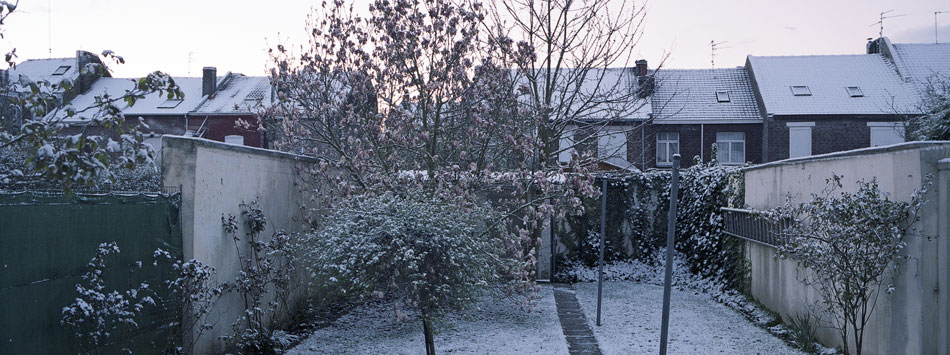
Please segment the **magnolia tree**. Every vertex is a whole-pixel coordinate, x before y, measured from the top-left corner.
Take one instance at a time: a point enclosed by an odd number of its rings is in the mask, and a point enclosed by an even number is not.
[[[378,196],[352,199],[346,207],[339,209],[325,221],[327,227],[313,235],[308,256],[313,262],[310,268],[313,277],[324,280],[321,286],[363,299],[377,298],[396,300],[394,308],[400,318],[398,305],[416,311],[423,324],[427,354],[435,353],[432,321],[447,311],[461,308],[474,300],[487,286],[506,279],[509,268],[518,268],[519,260],[511,255],[509,245],[513,240],[501,237],[492,226],[492,210],[483,206],[472,205],[460,199],[434,200],[424,195],[401,195],[386,193]]]
[[[91,185],[97,178],[114,179],[113,167],[117,165],[131,170],[138,164],[151,163],[155,155],[150,146],[143,144],[144,136],[138,128],[144,124],[137,120],[129,120],[122,114],[120,106],[131,105],[150,94],[164,95],[170,98],[183,98],[182,94],[175,82],[166,74],[157,71],[134,81],[134,87],[117,96],[105,94],[95,97],[94,103],[85,107],[77,107],[61,102],[63,93],[75,90],[69,81],[54,83],[44,80],[32,80],[24,75],[0,89],[8,104],[4,109],[9,108],[13,115],[4,114],[0,132],[0,151],[10,155],[13,150],[26,151],[27,159],[10,164],[0,164],[0,187],[40,181],[53,182],[70,191],[71,187]],[[101,63],[88,63],[78,69],[83,76],[109,76],[109,69]],[[3,1],[0,5],[0,23],[16,9],[16,5]],[[79,115],[89,118],[79,123],[75,131],[66,135],[67,122]],[[126,60],[112,51],[102,51],[102,57],[121,65]],[[10,68],[15,68],[15,50],[6,54],[5,59]],[[103,127],[109,134],[93,133],[93,127]]]
[[[859,181],[857,191],[853,193],[841,192],[841,177],[836,175],[829,179],[822,194],[815,194],[812,201],[800,204],[789,203],[769,213],[774,222],[790,225],[784,232],[789,240],[778,248],[779,256],[796,262],[808,272],[799,273],[800,282],[814,288],[819,298],[817,319],[821,320],[838,331],[846,354],[850,353],[848,337],[852,335],[857,354],[861,355],[865,330],[882,292],[891,293],[895,287],[889,281],[898,274],[903,263],[909,257],[903,253],[912,224],[918,220],[918,212],[923,202],[922,196],[926,191],[915,192],[907,202],[892,201],[878,186],[876,181]],[[832,319],[824,319],[825,314]]]
[[[576,175],[563,175],[561,169],[540,169],[535,152],[538,130],[536,117],[526,113],[518,102],[517,84],[508,69],[531,58],[534,50],[529,45],[483,31],[484,10],[478,2],[458,5],[448,1],[374,1],[365,20],[341,1],[324,5],[309,20],[311,43],[296,52],[280,45],[273,53],[273,80],[278,89],[278,102],[267,114],[266,126],[281,133],[276,146],[321,158],[320,167],[312,170],[314,189],[336,202],[357,195],[412,191],[434,199],[459,198],[470,203],[492,196],[508,237],[516,241],[523,267],[510,277],[524,282],[510,285],[512,292],[531,292],[537,234],[541,221],[557,211],[578,211],[581,197],[597,194],[582,167],[575,166]]]

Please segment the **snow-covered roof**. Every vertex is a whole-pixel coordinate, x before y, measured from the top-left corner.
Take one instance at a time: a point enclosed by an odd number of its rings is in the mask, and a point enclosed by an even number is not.
[[[770,114],[781,115],[875,115],[912,112],[920,98],[912,84],[906,83],[897,75],[894,63],[879,54],[862,54],[858,55],[841,55],[748,57],[748,62],[762,98],[765,111]]]
[[[917,43],[912,44],[891,44],[891,50],[892,59],[895,63],[900,74],[911,81],[922,89],[929,79],[935,75],[945,77],[950,76],[950,43],[931,44]]]
[[[259,105],[268,105],[271,101],[272,92],[269,77],[249,77],[242,74],[228,74],[220,83],[215,94],[193,110],[198,114],[217,113],[231,114],[238,113],[253,113]]]
[[[72,81],[79,77],[79,71],[77,59],[73,58],[30,59],[17,64],[14,68],[9,69],[9,79],[11,83],[21,83],[42,81],[46,81],[52,84],[57,84],[63,80]]]
[[[762,122],[748,74],[742,66],[737,68],[707,69],[663,69],[656,73],[656,86],[652,100],[652,105],[655,123],[683,123],[683,121],[712,123],[721,122],[739,123],[747,121],[751,123]]]
[[[183,115],[194,109],[202,99],[202,83],[201,78],[180,77],[174,77],[175,82],[185,96],[181,102],[171,101],[165,96],[153,93],[137,101],[130,108],[124,101],[116,104],[122,111],[124,115],[142,116],[151,115]],[[81,110],[95,104],[95,97],[107,94],[111,97],[120,97],[130,90],[134,89],[137,79],[119,78],[99,78],[88,91],[75,97],[69,104],[76,110]],[[99,111],[87,111],[79,114],[68,121],[80,121],[96,115]],[[63,111],[58,114],[63,115]]]
[[[572,68],[565,68],[560,70],[551,103],[555,110],[563,110],[557,116],[579,121],[620,121],[643,120],[648,118],[651,112],[650,99],[637,99],[636,93],[639,87],[637,78],[634,74],[634,68],[608,68],[604,69],[594,68],[584,73]],[[527,95],[522,95],[520,101],[526,104],[532,104]],[[621,99],[611,102],[601,100],[606,97]],[[527,79],[523,77],[518,79],[527,85]],[[544,80],[543,75],[538,78],[539,83]],[[538,69],[540,73],[544,73],[545,69]]]

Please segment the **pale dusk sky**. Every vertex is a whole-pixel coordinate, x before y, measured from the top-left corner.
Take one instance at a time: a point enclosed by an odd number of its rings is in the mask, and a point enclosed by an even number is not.
[[[6,19],[0,49],[4,52],[15,47],[20,61],[32,58],[72,57],[78,48],[98,53],[108,48],[125,57],[127,65],[111,65],[115,77],[138,77],[156,69],[178,76],[200,76],[202,66],[216,66],[219,72],[238,72],[250,75],[266,75],[267,49],[279,43],[295,47],[306,42],[305,22],[308,15],[321,2],[310,0],[251,1],[243,0],[147,1],[143,0],[21,0],[17,11]],[[811,0],[789,1],[757,0],[654,0],[645,4],[648,10],[642,39],[635,51],[636,56],[656,64],[666,51],[670,53],[666,68],[707,68],[711,66],[710,41],[722,42],[716,52],[716,67],[742,66],[747,55],[863,54],[867,37],[877,37],[879,12],[895,10],[887,15],[904,15],[884,20],[884,35],[896,42],[934,42],[934,11],[948,11],[937,17],[941,42],[950,42],[950,0]],[[356,1],[356,8],[365,8],[369,0]]]

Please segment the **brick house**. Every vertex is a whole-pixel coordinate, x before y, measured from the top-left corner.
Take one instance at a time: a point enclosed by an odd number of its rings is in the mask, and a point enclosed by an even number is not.
[[[767,162],[791,158],[904,142],[904,125],[900,114],[913,111],[919,101],[919,96],[911,84],[903,81],[897,74],[894,63],[884,56],[877,54],[854,55],[784,56],[765,57],[748,56],[746,66],[763,119],[762,160]]]
[[[681,153],[683,167],[692,165],[692,158],[699,155],[704,162],[712,160],[713,143],[719,147],[717,160],[724,164],[741,165],[747,162],[761,163],[761,119],[748,76],[743,67],[722,69],[699,69],[693,70],[665,69],[654,72],[656,84],[652,97],[652,121],[628,133],[628,159],[644,170],[652,168],[664,168],[672,166],[672,154]]]
[[[148,127],[142,129],[146,134],[146,142],[159,150],[161,136],[166,134],[192,136],[257,147],[264,147],[265,141],[263,134],[256,129],[257,123],[254,115],[257,106],[270,104],[271,92],[268,77],[250,77],[230,72],[220,77],[216,75],[216,68],[206,66],[201,77],[172,77],[184,95],[183,99],[170,99],[156,93],[147,95],[130,106],[124,103],[117,104],[127,120],[142,118]],[[72,105],[79,108],[93,106],[96,96],[107,95],[117,98],[135,87],[135,79],[111,78],[101,78],[93,83],[89,89],[70,100]],[[70,126],[65,130],[67,134],[84,129],[101,132],[106,135],[110,132],[97,127],[85,127],[90,119],[99,112],[83,112],[75,117],[63,119]],[[237,127],[239,119],[249,123],[248,130]]]

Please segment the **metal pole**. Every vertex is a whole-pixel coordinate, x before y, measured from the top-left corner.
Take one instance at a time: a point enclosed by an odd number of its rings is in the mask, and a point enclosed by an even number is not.
[[[555,217],[551,215],[550,222],[550,230],[549,234],[550,240],[550,269],[549,280],[553,283],[555,279],[556,254],[557,248],[557,242],[555,239]]]
[[[604,249],[605,251],[605,225],[606,207],[607,185],[607,179],[605,176],[603,180],[601,212],[601,224],[600,237],[598,281],[597,310],[597,326],[601,326],[602,285],[603,283]]]
[[[668,222],[668,233],[666,251],[665,278],[664,285],[664,294],[662,316],[660,355],[666,355],[667,351],[669,320],[671,291],[672,266],[675,232],[677,201],[678,199],[678,186],[680,159],[680,155],[676,153],[673,157],[672,175],[670,189],[670,204]]]

